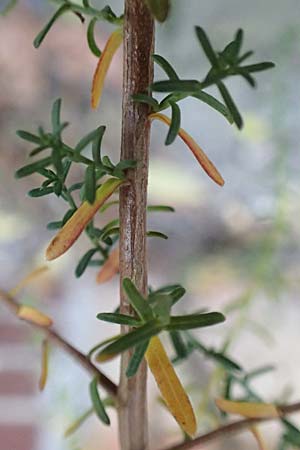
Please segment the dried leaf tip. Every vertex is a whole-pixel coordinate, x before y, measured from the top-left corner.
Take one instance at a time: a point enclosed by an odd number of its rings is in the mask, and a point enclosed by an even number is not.
[[[103,265],[97,275],[96,280],[97,283],[100,284],[110,281],[119,271],[119,247],[116,247],[110,254],[108,258]]]
[[[46,251],[46,259],[51,260],[55,259],[65,253],[74,243],[78,238],[84,229],[102,205],[124,181],[117,178],[110,178],[97,189],[95,202],[92,205],[85,201],[81,205],[52,240],[49,245]]]
[[[180,128],[178,134],[180,137],[190,149],[197,160],[203,169],[211,179],[217,183],[218,185],[223,186],[225,182],[223,178],[215,166],[210,160],[205,153],[195,141],[184,129]],[[148,116],[151,121],[156,119],[170,126],[172,121],[168,117],[163,114],[159,113],[153,113]]]
[[[33,323],[42,327],[46,327],[46,328],[50,327],[53,323],[52,319],[46,315],[35,308],[29,306],[23,305],[21,305],[18,310],[17,314],[20,319]]]
[[[100,102],[102,92],[106,75],[114,55],[118,49],[122,42],[123,36],[123,28],[118,28],[111,34],[99,59],[93,78],[91,94],[91,108],[96,109]]]
[[[41,365],[41,372],[39,382],[39,387],[40,391],[43,391],[46,385],[47,380],[48,376],[48,370],[49,350],[49,343],[47,339],[44,339],[42,343]]]
[[[223,411],[231,414],[235,414],[240,415],[247,418],[275,418],[280,416],[278,408],[273,404],[267,403],[241,402],[233,401],[222,398],[217,398],[215,402],[218,408]]]

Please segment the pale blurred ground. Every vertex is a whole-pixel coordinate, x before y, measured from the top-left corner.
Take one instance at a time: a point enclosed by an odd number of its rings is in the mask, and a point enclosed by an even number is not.
[[[149,282],[155,286],[176,280],[187,287],[186,309],[207,307],[224,310],[227,304],[252,289],[251,301],[245,313],[250,320],[241,323],[240,332],[230,353],[249,370],[266,363],[276,364],[277,370],[258,381],[258,388],[266,400],[276,399],[290,386],[291,395],[285,394],[283,400],[299,399],[300,354],[298,349],[299,331],[299,278],[300,274],[299,221],[299,127],[300,25],[299,2],[295,0],[214,1],[206,2],[173,0],[173,9],[169,22],[157,28],[157,52],[168,58],[182,76],[188,78],[205,72],[207,65],[193,32],[193,25],[203,25],[218,46],[228,41],[239,26],[246,31],[246,48],[256,48],[256,60],[273,60],[277,66],[275,70],[258,75],[258,91],[252,91],[240,79],[229,84],[245,118],[245,129],[240,133],[207,107],[194,101],[182,103],[183,125],[196,139],[216,164],[226,181],[224,189],[214,186],[201,170],[180,141],[164,149],[165,127],[156,123],[153,128],[149,195],[151,203],[167,203],[176,207],[176,215],[156,214],[150,218],[149,229],[158,228],[169,235],[168,242],[151,240],[149,247]],[[33,48],[32,41],[52,9],[43,2],[21,1],[14,11],[0,21],[0,286],[9,289],[24,275],[43,262],[43,252],[53,233],[46,230],[46,224],[61,217],[65,208],[56,198],[30,199],[25,192],[38,185],[39,179],[34,176],[18,181],[14,179],[13,172],[25,162],[29,147],[15,136],[15,129],[33,130],[41,123],[48,124],[51,100],[63,96],[63,117],[73,124],[65,131],[71,145],[98,124],[108,124],[104,144],[106,152],[117,162],[119,152],[120,120],[121,54],[114,61],[106,84],[100,111],[96,113],[89,110],[89,91],[96,59],[89,54],[85,38],[85,30],[76,17],[65,16],[55,26],[39,50]],[[72,419],[89,407],[88,377],[65,356],[53,349],[49,382],[45,392],[16,402],[0,397],[0,421],[19,415],[21,421],[35,419],[40,437],[34,450],[92,450],[117,448],[116,422],[113,418],[113,434],[92,417],[73,438],[63,441],[62,432]],[[95,272],[91,267],[79,281],[73,275],[76,261],[86,248],[87,242],[83,236],[68,254],[53,264],[49,273],[21,296],[46,311],[54,318],[58,330],[84,351],[117,329],[95,320],[96,312],[112,310],[118,303],[118,280],[100,287],[95,284]],[[150,426],[153,449],[180,438],[176,426],[156,401],[157,394],[150,376]],[[0,371],[8,364],[29,369],[37,380],[39,365],[39,340],[35,337],[32,344],[9,348],[2,346]],[[212,372],[212,365],[198,356],[180,369],[186,383],[205,388]],[[236,313],[229,315],[225,325],[201,332],[204,342],[221,343],[236,318]],[[240,436],[227,443],[219,442],[206,448],[255,448],[252,439]],[[99,43],[104,43],[111,28],[105,24],[98,27]],[[275,448],[274,427],[267,425],[269,448]],[[117,364],[112,362],[104,370],[117,381]],[[265,338],[255,335],[253,321],[263,326]],[[115,0],[110,3],[119,14],[123,2]],[[14,321],[1,309],[0,318],[4,321]],[[199,393],[195,398],[195,407],[199,402]]]

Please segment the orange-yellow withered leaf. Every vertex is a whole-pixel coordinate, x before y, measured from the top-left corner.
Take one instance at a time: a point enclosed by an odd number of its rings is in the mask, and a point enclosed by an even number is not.
[[[235,414],[240,415],[247,418],[275,418],[280,416],[278,409],[274,404],[266,403],[239,402],[233,401],[228,400],[223,398],[219,398],[215,401],[218,408],[223,411],[231,414]]]
[[[52,260],[62,255],[70,248],[99,209],[104,203],[124,181],[117,178],[110,178],[97,189],[95,201],[92,205],[85,201],[81,205],[52,240],[49,245],[46,251],[46,260]]]
[[[100,284],[104,283],[112,279],[119,271],[119,247],[116,247],[110,254],[108,258],[98,273],[96,278],[96,282]]]
[[[223,186],[224,184],[224,180],[218,170],[210,160],[205,153],[195,141],[184,129],[180,128],[178,134],[180,137],[190,149],[197,160],[203,169],[213,181],[215,181],[218,185]],[[163,114],[159,113],[153,113],[148,116],[152,120],[156,119],[170,126],[171,122],[170,118],[169,118]]]
[[[259,429],[255,426],[251,426],[250,429],[254,437],[255,438],[258,445],[259,450],[267,450],[267,447],[262,435]]]
[[[171,363],[159,338],[156,336],[151,339],[145,356],[150,369],[155,379],[164,400],[169,410],[183,430],[190,436],[194,436],[196,432],[197,427],[195,415],[189,399]]]
[[[40,391],[43,391],[46,385],[47,380],[48,376],[48,370],[49,350],[49,343],[47,339],[44,339],[42,343],[41,365],[41,372],[39,382],[39,387]]]
[[[123,28],[118,28],[111,34],[107,42],[98,62],[94,75],[92,84],[91,97],[91,105],[93,109],[97,108],[100,102],[101,96],[106,75],[113,57],[118,49],[122,42],[123,36]]]
[[[18,283],[14,288],[9,291],[10,296],[16,296],[22,289],[44,273],[49,270],[48,266],[44,265],[35,269],[31,272]]]
[[[20,305],[17,314],[20,319],[30,322],[43,327],[49,327],[51,326],[53,322],[51,318],[46,315],[35,308],[28,306],[24,305]]]

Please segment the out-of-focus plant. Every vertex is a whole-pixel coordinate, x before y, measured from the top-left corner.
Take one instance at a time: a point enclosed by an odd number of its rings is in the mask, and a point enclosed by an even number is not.
[[[50,131],[39,126],[37,132],[17,131],[18,136],[33,145],[29,163],[16,171],[17,179],[36,173],[41,176],[41,185],[30,190],[29,195],[34,198],[53,195],[68,204],[63,218],[56,218],[46,226],[51,230],[59,230],[47,248],[46,259],[52,260],[67,252],[84,230],[92,244],[78,262],[75,272],[77,277],[81,276],[90,265],[98,267],[97,281],[101,283],[110,279],[119,272],[121,277],[121,306],[114,312],[99,312],[97,319],[121,325],[121,333],[97,344],[84,356],[52,329],[53,320],[34,308],[20,304],[15,300],[16,290],[1,293],[2,299],[20,319],[28,321],[46,335],[42,348],[42,369],[39,385],[41,390],[45,387],[48,369],[48,340],[52,341],[67,351],[92,374],[90,386],[91,408],[65,431],[68,437],[94,412],[104,424],[110,425],[108,407],[116,408],[119,415],[121,449],[127,450],[142,450],[148,448],[146,401],[146,361],[155,378],[165,404],[185,434],[185,442],[172,448],[177,449],[193,448],[228,431],[248,427],[262,449],[263,441],[254,423],[275,418],[281,421],[284,429],[282,442],[286,445],[300,446],[300,432],[284,415],[299,409],[299,404],[284,406],[265,402],[252,385],[253,379],[270,371],[268,366],[247,373],[228,353],[228,342],[221,349],[209,348],[189,330],[220,324],[226,319],[221,312],[199,312],[183,315],[171,315],[172,308],[183,296],[186,290],[179,284],[167,285],[154,290],[147,285],[146,237],[168,238],[162,231],[146,230],[146,212],[175,212],[172,207],[165,205],[147,205],[147,188],[150,123],[157,119],[169,126],[165,144],[170,145],[179,136],[191,151],[208,176],[220,186],[224,185],[224,179],[206,154],[188,133],[180,127],[181,121],[180,101],[191,97],[203,102],[225,117],[229,123],[241,128],[244,120],[225,83],[226,78],[241,76],[252,87],[257,86],[253,74],[273,67],[274,63],[268,62],[245,64],[254,52],[243,50],[244,31],[238,30],[231,41],[220,51],[214,49],[208,36],[201,26],[195,27],[196,37],[210,64],[209,71],[200,79],[182,79],[164,57],[153,52],[154,21],[164,22],[169,16],[170,0],[125,0],[125,13],[118,17],[108,5],[99,10],[85,0],[81,4],[65,0],[55,0],[58,9],[34,40],[34,47],[39,47],[58,18],[66,13],[75,14],[82,23],[88,20],[87,39],[90,50],[98,59],[91,90],[91,105],[95,110],[99,105],[105,79],[112,58],[123,41],[124,53],[123,112],[121,158],[116,164],[101,149],[106,126],[102,125],[90,131],[74,146],[67,144],[63,137],[63,130],[69,125],[61,117],[62,99],[55,100],[52,107]],[[220,425],[216,430],[195,438],[198,429],[196,415],[188,396],[174,369],[174,365],[186,362],[193,352],[211,360],[222,373],[220,395],[216,402],[215,414]],[[121,379],[118,387],[98,369],[102,363],[121,354]],[[95,26],[98,21],[105,21],[115,27],[103,50],[99,48],[95,34]],[[114,204],[120,204],[119,216],[100,227],[96,218]],[[158,335],[166,331],[175,353],[171,363]],[[69,183],[69,175],[78,163],[84,168],[84,176],[75,183]],[[167,75],[167,80],[153,81],[153,63],[160,66]],[[229,414],[238,414],[246,419],[227,425],[221,424]],[[219,99],[206,90],[211,87],[216,87],[220,95]],[[153,96],[154,92],[168,94],[160,101]],[[103,398],[99,393],[99,387],[107,391],[109,397]],[[169,108],[171,112],[170,118],[161,112]],[[236,396],[235,386],[239,386],[240,395]],[[15,3],[10,1],[5,10]]]

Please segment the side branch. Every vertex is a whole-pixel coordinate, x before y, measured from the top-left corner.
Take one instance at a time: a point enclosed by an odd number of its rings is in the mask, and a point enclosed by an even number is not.
[[[31,326],[40,331],[56,345],[67,353],[77,362],[89,372],[92,377],[98,376],[99,383],[111,396],[116,397],[117,393],[117,386],[96,367],[92,363],[86,356],[74,347],[67,341],[57,333],[54,329],[50,328],[46,328],[34,323],[30,323]],[[18,310],[20,305],[9,293],[0,289],[0,298],[12,312],[13,314],[17,316]]]
[[[268,417],[264,418],[256,418],[244,419],[230,423],[220,427],[197,438],[191,441],[189,441],[173,446],[161,450],[186,450],[200,448],[201,445],[222,437],[226,435],[231,433],[244,431],[245,429],[263,422],[274,420],[277,420],[273,417]],[[300,402],[288,405],[279,405],[278,408],[281,417],[283,417],[289,414],[300,412]]]

